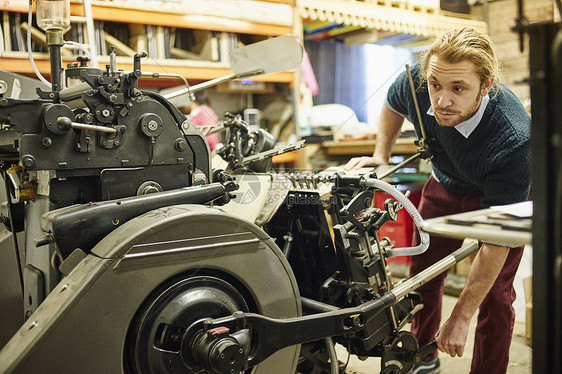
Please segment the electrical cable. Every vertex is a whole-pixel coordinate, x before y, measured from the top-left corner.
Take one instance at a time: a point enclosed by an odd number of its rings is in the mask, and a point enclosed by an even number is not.
[[[387,257],[417,255],[425,252],[429,246],[430,238],[428,233],[420,229],[424,221],[417,209],[408,198],[391,184],[375,178],[367,178],[365,181],[365,186],[374,187],[388,193],[393,197],[397,199],[403,206],[411,216],[418,229],[421,241],[419,245],[414,247],[394,248],[387,250],[386,253]]]
[[[0,169],[4,181],[6,193],[8,211],[8,215],[12,237],[13,244],[14,246],[17,265],[19,280],[21,288],[22,295],[24,295],[24,290],[23,273],[22,269],[21,260],[15,227],[13,220],[14,219],[12,199],[11,198],[11,192],[10,183],[6,172],[4,169]]]

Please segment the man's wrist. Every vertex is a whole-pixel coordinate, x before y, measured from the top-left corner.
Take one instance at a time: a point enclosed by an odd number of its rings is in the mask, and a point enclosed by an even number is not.
[[[378,164],[388,164],[389,162],[390,157],[389,156],[385,156],[378,153],[374,153],[372,157],[374,161]]]
[[[470,311],[466,306],[460,305],[463,302],[458,302],[455,306],[450,316],[450,319],[461,323],[470,323],[470,321],[475,312],[476,311]]]

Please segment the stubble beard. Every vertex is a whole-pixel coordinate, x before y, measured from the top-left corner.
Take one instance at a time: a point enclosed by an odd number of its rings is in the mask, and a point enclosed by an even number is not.
[[[443,127],[454,127],[470,118],[475,114],[478,109],[480,105],[480,96],[478,93],[473,104],[468,111],[464,112],[454,111],[447,111],[445,112],[455,114],[455,116],[449,119],[441,118],[439,112],[434,110],[434,115],[438,124]],[[434,106],[435,109],[438,106]]]

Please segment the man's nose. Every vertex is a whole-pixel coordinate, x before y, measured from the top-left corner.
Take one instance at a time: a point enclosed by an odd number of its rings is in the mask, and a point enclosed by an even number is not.
[[[450,96],[449,93],[445,92],[442,92],[439,97],[438,100],[438,105],[443,108],[444,108],[448,107],[452,105],[452,101]]]

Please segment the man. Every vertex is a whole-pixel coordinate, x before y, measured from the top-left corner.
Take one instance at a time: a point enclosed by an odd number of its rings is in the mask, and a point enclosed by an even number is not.
[[[411,68],[416,85],[416,95],[432,157],[432,174],[424,187],[419,208],[422,218],[431,218],[498,205],[526,201],[530,187],[530,118],[518,99],[506,86],[499,84],[497,79],[498,63],[489,38],[469,28],[464,28],[445,33],[433,43],[421,63]],[[445,274],[419,288],[424,300],[424,307],[415,317],[411,328],[422,346],[437,338],[438,349],[455,357],[463,354],[471,318],[479,307],[471,373],[505,373],[507,369],[514,319],[512,304],[515,298],[513,280],[521,258],[523,248],[510,248],[498,243],[483,243],[474,260],[464,289],[449,318],[440,329],[441,305]],[[421,134],[420,127],[407,76],[404,72],[390,87],[380,120],[376,148],[372,157],[354,158],[347,163],[346,169],[387,164],[391,153],[391,148],[399,134],[404,117],[414,123],[417,133]],[[411,257],[410,274],[414,275],[461,246],[461,242],[455,239],[432,237],[429,249],[424,254]],[[435,351],[413,370],[416,374],[438,372],[439,361]]]

